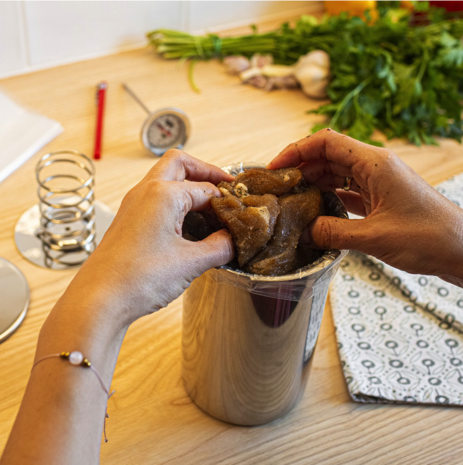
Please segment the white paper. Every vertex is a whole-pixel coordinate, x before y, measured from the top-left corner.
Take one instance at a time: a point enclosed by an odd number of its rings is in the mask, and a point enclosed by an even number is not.
[[[33,155],[49,142],[59,135],[63,130],[62,126],[57,122],[44,116],[30,112],[26,110],[18,105],[8,97],[0,92],[0,182],[2,181],[19,167]]]

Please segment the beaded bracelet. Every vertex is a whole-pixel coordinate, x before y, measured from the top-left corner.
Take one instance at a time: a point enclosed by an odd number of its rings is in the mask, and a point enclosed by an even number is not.
[[[58,354],[52,354],[45,356],[34,363],[32,370],[40,363],[46,359],[58,357],[69,361],[72,365],[77,366],[81,366],[85,368],[89,368],[93,372],[97,378],[103,390],[107,396],[108,400],[114,394],[115,390],[110,393],[108,389],[105,386],[103,381],[101,377],[90,361],[84,357],[82,353],[78,351],[71,352],[62,352]],[[105,415],[103,432],[104,434],[105,442],[109,442],[106,436],[106,418],[110,418],[109,417],[106,406]]]

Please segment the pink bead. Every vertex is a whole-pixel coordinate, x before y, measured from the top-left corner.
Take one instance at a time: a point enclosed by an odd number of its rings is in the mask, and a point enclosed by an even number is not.
[[[82,353],[78,351],[75,351],[70,353],[69,358],[70,363],[74,365],[79,365],[82,363],[83,359],[83,355]]]

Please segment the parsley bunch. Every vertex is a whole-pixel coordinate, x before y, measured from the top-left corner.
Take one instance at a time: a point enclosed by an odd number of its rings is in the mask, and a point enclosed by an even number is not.
[[[330,127],[360,140],[377,145],[382,144],[371,139],[375,128],[381,131],[389,138],[406,138],[414,144],[437,144],[435,137],[451,138],[461,142],[463,131],[461,115],[463,104],[463,19],[447,19],[442,9],[427,12],[427,26],[410,26],[411,16],[407,10],[382,8],[378,19],[373,24],[368,18],[351,17],[346,14],[338,16],[326,16],[320,21],[310,16],[304,16],[292,27],[287,22],[274,32],[259,35],[254,27],[254,34],[235,38],[220,38],[215,35],[195,37],[188,34],[165,30],[151,32],[148,36],[158,52],[167,58],[198,59],[221,58],[228,55],[251,55],[258,52],[272,54],[276,63],[292,65],[302,56],[313,50],[320,49],[328,53],[331,59],[331,78],[327,91],[331,102],[309,112],[327,116],[326,124],[314,125],[313,132],[325,127]]]
[[[291,41],[283,41],[288,47],[288,54],[281,59],[317,48],[324,50],[330,55],[332,77],[327,90],[331,102],[310,113],[325,115],[329,118],[326,124],[313,126],[313,132],[325,127],[331,127],[364,142],[382,145],[371,139],[374,130],[379,129],[389,138],[404,137],[414,144],[436,144],[435,136],[455,139],[461,142],[462,133],[463,63],[463,20],[438,20],[425,26],[409,27],[409,13],[403,10],[390,10],[371,25],[359,18],[350,18],[346,15],[324,18],[319,24],[308,18],[302,18],[292,30],[287,24],[282,27],[280,40],[287,36]]]

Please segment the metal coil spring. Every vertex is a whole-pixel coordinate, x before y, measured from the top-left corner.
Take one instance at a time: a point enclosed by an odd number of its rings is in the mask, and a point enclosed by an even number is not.
[[[38,184],[39,207],[41,215],[41,229],[37,236],[41,239],[47,260],[68,266],[78,265],[82,264],[95,247],[94,172],[94,166],[92,162],[86,155],[74,150],[63,150],[45,154],[36,166],[36,177]]]

